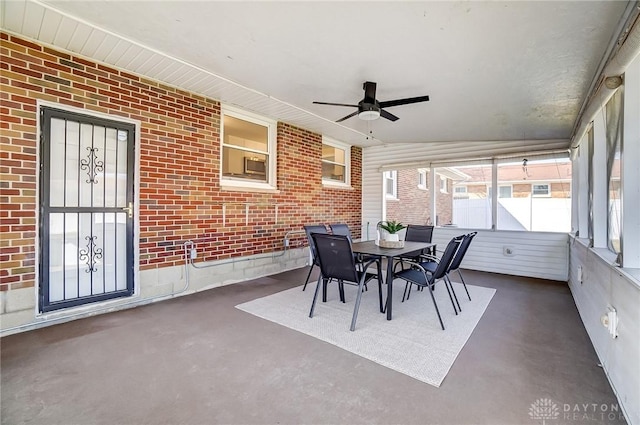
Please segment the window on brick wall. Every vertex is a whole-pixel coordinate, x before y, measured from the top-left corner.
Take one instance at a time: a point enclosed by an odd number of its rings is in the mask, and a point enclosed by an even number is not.
[[[454,185],[454,198],[468,198],[467,186],[456,185],[455,187]]]
[[[226,186],[245,187],[271,189],[276,189],[276,122],[265,118],[229,107],[223,107],[221,115],[221,135],[222,141],[221,164],[221,185]]]
[[[447,178],[443,176],[440,176],[440,192],[443,193],[448,193]]]
[[[428,171],[424,169],[418,169],[418,188],[420,189],[427,190],[428,188]]]
[[[392,170],[390,171],[385,171],[384,174],[385,193],[387,198],[397,199],[397,170]]]
[[[532,196],[537,197],[548,197],[551,195],[550,190],[549,184],[543,183],[539,183],[541,184],[533,184],[532,187]]]
[[[339,186],[350,186],[350,146],[341,143],[332,139],[323,136],[322,155],[322,178],[323,184]]]
[[[498,187],[498,198],[511,198],[512,196],[512,186],[510,185],[501,185],[499,186]]]

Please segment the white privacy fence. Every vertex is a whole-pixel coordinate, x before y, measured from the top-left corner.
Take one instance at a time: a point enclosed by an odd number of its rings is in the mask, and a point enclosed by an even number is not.
[[[529,197],[527,198],[502,198],[498,200],[497,228],[501,230],[512,230],[558,232],[571,232],[571,198],[535,198]],[[486,229],[491,228],[491,199],[453,199],[453,224],[463,228],[471,228]]]

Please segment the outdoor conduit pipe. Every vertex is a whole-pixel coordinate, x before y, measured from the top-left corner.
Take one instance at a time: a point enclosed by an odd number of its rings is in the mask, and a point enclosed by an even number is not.
[[[195,249],[195,242],[190,240],[184,243],[185,251],[185,261],[190,263],[195,269],[204,269],[223,265],[246,261],[263,259],[268,258],[277,258],[285,255],[285,254],[290,247],[289,241],[292,234],[298,234],[296,233],[304,234],[304,230],[293,230],[285,233],[283,240],[284,250],[277,254],[272,253],[254,257],[245,257],[236,259],[232,258],[230,261],[221,262],[205,265],[197,265],[193,262],[194,256],[191,255],[192,250]],[[187,278],[188,280],[188,273]]]

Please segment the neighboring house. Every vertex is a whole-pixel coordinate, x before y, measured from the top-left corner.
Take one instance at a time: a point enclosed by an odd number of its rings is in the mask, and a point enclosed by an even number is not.
[[[430,200],[431,182],[430,170],[426,167],[416,169],[404,169],[384,172],[386,196],[386,219],[399,221],[405,224],[419,224],[442,225],[452,224],[453,214],[453,190],[455,183],[468,177],[464,174],[452,168],[437,168],[435,179],[436,201],[436,210],[435,215],[431,210]]]
[[[497,228],[503,230],[529,230],[566,232],[570,231],[571,207],[571,164],[569,160],[554,160],[534,162],[524,161],[517,164],[498,164],[497,186],[498,202]],[[475,228],[491,228],[491,207],[492,165],[463,167],[463,172],[469,176],[467,180],[457,182],[454,186],[454,223],[460,227]]]

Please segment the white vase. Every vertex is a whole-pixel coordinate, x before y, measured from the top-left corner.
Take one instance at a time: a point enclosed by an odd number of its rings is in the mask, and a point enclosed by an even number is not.
[[[398,242],[399,240],[399,235],[396,233],[392,234],[390,234],[386,235],[386,240],[390,242]]]

